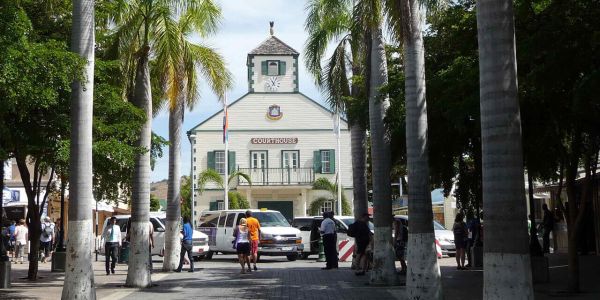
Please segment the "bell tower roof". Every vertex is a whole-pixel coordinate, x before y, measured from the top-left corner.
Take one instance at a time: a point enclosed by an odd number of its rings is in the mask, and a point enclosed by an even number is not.
[[[274,23],[272,20],[270,23],[270,36],[249,53],[249,55],[291,55],[296,56],[300,54],[297,51],[282,41],[274,35]]]

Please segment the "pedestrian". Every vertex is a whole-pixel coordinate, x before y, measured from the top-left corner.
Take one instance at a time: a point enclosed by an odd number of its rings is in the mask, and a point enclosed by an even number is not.
[[[50,217],[44,217],[44,221],[41,225],[42,232],[40,238],[40,243],[42,252],[43,250],[43,255],[41,261],[43,263],[47,262],[50,259],[52,251],[52,245],[55,238],[55,225],[51,221]]]
[[[543,249],[544,253],[549,253],[550,244],[549,241],[550,237],[550,233],[554,230],[555,220],[554,214],[548,209],[548,205],[544,203],[542,206],[543,212],[544,210],[544,215],[542,223],[544,229],[543,234]]]
[[[179,265],[175,272],[181,272],[183,267],[184,263],[186,252],[190,262],[190,268],[188,272],[194,272],[194,263],[192,255],[193,243],[192,245],[193,232],[192,227],[190,223],[190,218],[187,216],[183,216],[183,227],[181,232],[183,236],[181,241],[181,245],[180,260]]]
[[[154,231],[154,227],[151,221],[148,222],[149,230],[149,269],[151,273],[153,269],[152,253],[152,249],[154,248],[154,237],[153,239]]]
[[[114,274],[117,261],[117,255],[119,247],[122,245],[121,234],[121,230],[119,225],[117,225],[117,218],[113,216],[110,219],[109,223],[104,230],[102,237],[105,241],[105,265],[106,275],[110,275],[110,273]],[[109,271],[109,263],[110,265],[110,272]],[[112,262],[110,261],[112,258]]]
[[[407,270],[406,259],[406,249],[408,241],[408,228],[403,224],[401,219],[394,219],[394,233],[395,231],[394,240],[394,247],[395,251],[396,259],[400,261],[401,265],[401,269],[400,274],[406,274]]]
[[[467,214],[467,224],[466,224],[468,232],[467,239],[466,251],[468,259],[468,263],[465,267],[470,267],[473,265],[472,248],[476,243],[479,237],[479,232],[480,222],[478,218],[475,218],[474,213],[470,210]]]
[[[258,248],[260,233],[260,224],[259,220],[253,217],[251,211],[247,210],[245,213],[247,224],[248,229],[250,234],[250,259],[253,264],[254,271],[257,271],[257,265],[256,265],[258,257]]]
[[[247,226],[247,219],[241,218],[240,223],[236,228],[233,233],[234,237],[234,247],[238,256],[238,259],[241,266],[241,274],[250,273],[252,272],[250,265],[250,257],[249,259],[250,249],[249,230]],[[245,267],[246,263],[248,265],[247,272]]]
[[[465,263],[465,251],[467,240],[467,229],[466,225],[463,221],[463,214],[459,212],[456,216],[454,226],[453,224],[454,241],[456,249],[456,254],[457,270],[466,270]]]
[[[367,248],[369,244],[372,234],[368,225],[369,215],[366,213],[359,217],[359,219],[349,226],[348,235],[355,238],[356,250],[357,257],[356,258],[358,261],[358,270],[360,271],[355,272],[355,275],[360,276],[364,275],[368,269],[368,265]]]
[[[15,243],[15,251],[16,255],[15,258],[15,262],[18,260],[21,265],[23,263],[24,249],[27,245],[28,235],[28,231],[29,231],[26,225],[26,223],[24,219],[20,219],[19,221],[19,225],[15,227],[15,233],[14,233],[16,245]]]
[[[8,228],[8,233],[7,231],[8,237],[7,235],[8,241],[8,250],[10,255],[14,258],[15,256],[15,237],[14,235],[16,226],[16,222],[13,220],[10,221],[10,225]]]
[[[324,250],[326,259],[326,265],[322,270],[328,270],[334,268],[338,268],[338,259],[336,245],[337,245],[337,241],[335,228],[335,224],[333,220],[334,215],[333,212],[323,212],[323,220],[321,224],[320,230],[322,235],[323,241]]]

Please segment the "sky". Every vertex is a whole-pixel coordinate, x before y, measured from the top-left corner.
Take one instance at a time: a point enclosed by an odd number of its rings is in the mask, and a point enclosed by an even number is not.
[[[219,31],[212,37],[206,40],[192,39],[192,41],[213,47],[223,56],[234,80],[233,88],[227,93],[229,104],[247,92],[247,71],[246,62],[247,54],[265,40],[269,35],[269,21],[275,21],[274,30],[277,37],[300,53],[300,91],[310,97],[322,103],[323,96],[314,84],[314,80],[306,71],[303,52],[307,35],[304,29],[304,21],[306,17],[305,7],[306,0],[217,0],[222,9],[223,18]],[[222,105],[214,94],[208,90],[206,86],[201,85],[200,98],[192,112],[186,110],[183,126],[181,142],[182,156],[181,171],[182,175],[189,174],[190,170],[190,145],[186,135],[187,131],[221,109]],[[164,147],[163,152],[163,157],[158,160],[152,173],[151,180],[155,182],[168,178],[168,147]],[[164,110],[153,121],[153,131],[168,140],[168,114]],[[230,125],[236,121],[229,119]]]

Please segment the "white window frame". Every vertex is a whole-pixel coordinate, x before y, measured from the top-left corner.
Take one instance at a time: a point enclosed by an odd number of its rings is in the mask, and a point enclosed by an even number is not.
[[[299,151],[297,150],[285,150],[283,151],[282,152],[282,167],[285,168],[293,168],[291,169],[299,168]],[[291,155],[291,163],[289,167],[285,164],[289,162],[289,158],[288,160],[290,153]]]
[[[279,61],[275,60],[268,60],[267,63],[267,76],[276,76],[280,75],[279,72]],[[274,69],[272,69],[272,68],[272,63],[274,67]]]
[[[224,201],[217,201],[217,210],[223,210],[225,209],[224,205]]]
[[[223,151],[214,151],[215,163],[215,170],[220,174],[225,174],[225,152]]]
[[[324,201],[322,206],[321,207],[321,213],[332,211],[333,211],[333,201],[327,200],[329,201]]]
[[[332,173],[331,166],[331,151],[329,150],[321,150],[321,169],[322,173]],[[325,156],[327,156],[327,159],[325,159]]]
[[[268,151],[264,150],[254,150],[250,151],[250,165],[251,169],[266,169],[268,166]],[[264,154],[264,157],[261,155]]]

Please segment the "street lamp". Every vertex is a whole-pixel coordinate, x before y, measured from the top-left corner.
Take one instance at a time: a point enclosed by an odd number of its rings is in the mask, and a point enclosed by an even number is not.
[[[191,205],[190,203],[191,214],[192,228],[195,228],[195,217],[194,219],[195,211],[195,184],[193,168],[194,166],[194,160],[193,162],[194,155],[193,153],[195,137],[197,136],[190,131],[187,132],[188,139],[190,142],[190,174],[191,196]]]

